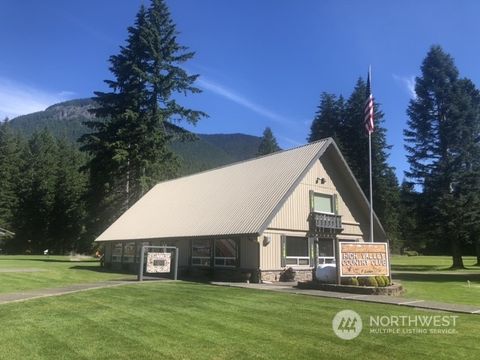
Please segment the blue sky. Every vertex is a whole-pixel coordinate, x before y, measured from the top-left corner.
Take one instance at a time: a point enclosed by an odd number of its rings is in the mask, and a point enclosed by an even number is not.
[[[304,143],[322,91],[349,95],[357,78],[366,74],[368,64],[372,64],[373,94],[385,113],[388,140],[393,146],[390,161],[397,169],[397,175],[401,181],[406,165],[402,131],[405,126],[408,101],[413,95],[414,77],[418,75],[421,62],[432,44],[439,44],[454,57],[462,75],[470,78],[478,85],[480,78],[480,28],[478,24],[480,1],[417,1],[261,0],[167,0],[179,32],[179,41],[197,53],[195,58],[185,65],[189,71],[201,75],[198,85],[204,90],[202,94],[185,98],[183,103],[209,113],[210,117],[201,121],[194,130],[203,133],[244,133],[260,135],[266,126],[270,126],[284,149]],[[0,117],[9,117],[40,110],[58,101],[92,96],[93,91],[106,89],[103,80],[110,78],[107,58],[116,53],[126,37],[126,29],[132,22],[142,0],[89,0],[75,1],[53,0],[1,0],[0,8]]]

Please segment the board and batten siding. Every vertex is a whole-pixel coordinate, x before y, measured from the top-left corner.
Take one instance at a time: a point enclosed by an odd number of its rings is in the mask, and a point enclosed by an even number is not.
[[[271,237],[271,243],[267,246],[261,246],[260,267],[263,270],[281,269],[281,235],[294,236],[307,236],[308,228],[308,218],[310,211],[310,191],[331,195],[336,194],[338,214],[342,216],[342,225],[344,229],[337,237],[341,240],[365,241],[368,234],[368,214],[358,206],[363,201],[354,183],[346,173],[339,170],[331,154],[326,153],[314,164],[291,194],[272,220],[264,233],[259,238],[260,243],[265,235]],[[326,180],[323,184],[317,178]]]
[[[337,194],[338,214],[342,216],[342,221],[344,230],[339,237],[346,236],[354,236],[363,238],[364,233],[359,223],[363,220],[360,216],[359,212],[354,209],[357,201],[350,195],[355,192],[348,188],[346,184],[339,179],[332,179],[336,175],[331,176],[325,169],[323,162],[328,159],[324,157],[320,160],[315,162],[314,166],[305,176],[281,208],[268,227],[267,229],[303,231],[308,231],[308,218],[310,211],[309,195],[310,191],[331,195]],[[321,185],[321,182],[316,183],[317,178],[325,179],[325,183]]]

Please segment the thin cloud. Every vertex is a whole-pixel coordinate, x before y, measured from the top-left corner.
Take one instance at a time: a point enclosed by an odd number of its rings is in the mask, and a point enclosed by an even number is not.
[[[285,118],[282,116],[264,107],[249,100],[245,97],[219,84],[212,81],[208,80],[203,77],[197,80],[199,86],[204,89],[212,92],[238,104],[260,115],[270,119],[278,123],[287,124],[293,124],[294,122]]]
[[[392,74],[393,78],[398,82],[402,84],[409,94],[412,99],[416,99],[417,96],[415,90],[415,76],[406,76],[408,77],[403,76],[399,76],[395,74]]]
[[[68,91],[63,91],[58,93],[54,93],[43,90],[8,79],[0,77],[0,120],[2,120],[6,117],[12,118],[17,116],[39,111],[43,110],[53,104],[70,99],[75,93]]]

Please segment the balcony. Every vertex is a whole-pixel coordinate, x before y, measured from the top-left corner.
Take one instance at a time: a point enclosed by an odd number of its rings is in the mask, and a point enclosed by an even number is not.
[[[309,225],[309,230],[311,234],[322,235],[335,235],[343,231],[341,215],[330,214],[320,213],[315,213],[311,212],[308,219]]]

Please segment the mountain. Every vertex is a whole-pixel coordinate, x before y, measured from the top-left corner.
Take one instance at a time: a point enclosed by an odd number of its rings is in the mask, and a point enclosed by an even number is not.
[[[180,174],[185,175],[255,157],[260,143],[260,137],[244,134],[196,134],[197,141],[175,142],[171,145],[172,150],[181,158],[181,164]],[[9,121],[12,128],[18,132],[28,137],[38,130],[48,129],[54,136],[66,139],[76,144],[78,138],[90,130],[82,123],[94,116],[88,111],[94,107],[94,101],[90,99],[76,99],[52,105],[43,111],[17,117]],[[171,128],[179,128],[174,125],[170,125]]]

